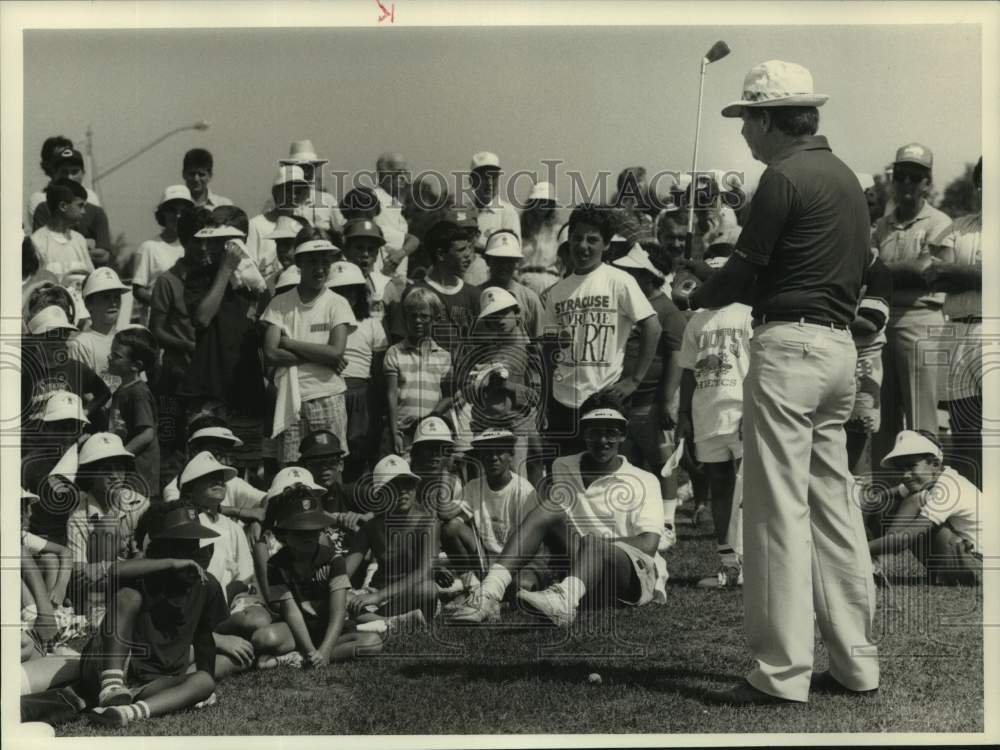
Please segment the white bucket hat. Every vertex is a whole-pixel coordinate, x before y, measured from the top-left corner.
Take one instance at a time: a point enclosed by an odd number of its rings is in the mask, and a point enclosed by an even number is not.
[[[204,427],[194,432],[188,439],[188,443],[201,439],[215,439],[229,442],[234,447],[239,447],[243,445],[243,441],[236,436],[229,428],[220,426],[214,426],[212,427]]]
[[[555,192],[554,187],[551,183],[542,181],[535,184],[529,193],[528,200],[555,200]]]
[[[91,295],[111,290],[125,292],[131,289],[123,283],[117,273],[111,267],[100,267],[89,274],[84,284],[81,295],[85,298]]]
[[[82,466],[110,458],[121,457],[134,458],[134,454],[125,449],[121,439],[117,434],[103,432],[94,434],[84,443],[79,452],[78,465]]]
[[[160,206],[171,201],[178,200],[183,200],[193,205],[194,202],[187,186],[182,184],[168,186],[165,190],[158,204]]]
[[[303,227],[303,224],[291,216],[282,215],[277,218],[274,230],[265,236],[265,239],[273,240],[282,239],[292,239],[296,237]]]
[[[293,264],[282,270],[275,281],[275,289],[292,286],[297,286],[301,280],[301,273],[299,267]]]
[[[930,440],[917,432],[903,429],[897,436],[893,449],[882,460],[880,465],[884,468],[892,468],[895,459],[907,456],[924,455],[932,455],[942,461],[943,455],[941,449]]]
[[[446,423],[439,417],[429,417],[418,423],[412,445],[424,442],[435,442],[454,443],[451,431]]]
[[[77,330],[75,326],[70,323],[65,312],[61,307],[55,305],[51,305],[43,308],[30,319],[27,324],[28,333],[35,335],[40,335],[52,330],[64,329],[69,330]]]
[[[185,484],[196,479],[213,473],[220,472],[224,473],[224,481],[228,482],[238,474],[237,469],[225,465],[216,460],[210,452],[202,451],[189,460],[182,471],[177,481],[178,489],[182,489]]]
[[[481,310],[478,317],[480,320],[488,316],[513,307],[518,307],[518,303],[515,297],[509,292],[499,287],[489,287],[482,292],[480,299],[480,306]]]
[[[89,420],[84,410],[82,401],[78,395],[69,391],[56,391],[51,394],[45,402],[41,421],[48,422],[70,419],[89,424]]]
[[[277,473],[272,481],[271,486],[265,494],[265,499],[269,499],[282,493],[284,490],[297,484],[301,484],[312,490],[325,490],[325,488],[318,484],[315,480],[311,472],[304,468],[292,466],[284,468]]]
[[[366,281],[362,271],[358,266],[353,263],[343,261],[339,261],[331,265],[328,277],[327,286],[331,288],[335,288],[354,285],[366,285]]]
[[[627,254],[613,261],[612,265],[622,268],[631,269],[639,269],[644,270],[652,274],[657,278],[661,280],[665,278],[665,274],[656,267],[651,261],[647,252],[636,242]]]
[[[405,476],[414,480],[419,480],[419,477],[411,471],[408,463],[403,459],[397,455],[390,454],[379,461],[374,467],[372,477],[372,491],[377,492],[394,479],[401,476]]]
[[[289,183],[296,183],[309,184],[305,177],[305,174],[301,166],[290,164],[286,164],[279,167],[272,186],[277,186]]]
[[[502,229],[494,232],[488,237],[484,251],[484,255],[492,257],[522,259],[523,255],[520,242],[517,236],[513,231]]]
[[[819,107],[826,103],[828,95],[814,93],[813,79],[809,70],[798,64],[777,60],[770,60],[753,67],[747,74],[744,80],[742,96],[740,100],[726,105],[721,112],[723,117],[740,117],[744,107],[751,108],[786,106]]]
[[[498,156],[492,152],[482,151],[474,154],[471,160],[470,166],[470,170],[474,170],[484,168],[500,168],[500,162]]]
[[[305,139],[292,142],[289,151],[289,160],[304,162],[310,162],[317,161],[319,158],[310,139]]]

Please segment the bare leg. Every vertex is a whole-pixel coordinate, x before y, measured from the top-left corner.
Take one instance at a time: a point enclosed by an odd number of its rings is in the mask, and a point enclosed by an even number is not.
[[[233,614],[215,628],[215,632],[227,635],[236,635],[248,639],[258,630],[272,623],[272,617],[264,607],[258,605],[254,605]]]
[[[710,489],[712,516],[718,544],[728,544],[728,530],[732,506],[733,495],[735,487],[736,473],[735,463],[731,461],[707,463],[704,465]]]
[[[456,517],[446,522],[441,525],[441,548],[448,556],[449,567],[457,573],[474,572],[479,573],[479,567],[478,546],[473,529],[460,518]]]

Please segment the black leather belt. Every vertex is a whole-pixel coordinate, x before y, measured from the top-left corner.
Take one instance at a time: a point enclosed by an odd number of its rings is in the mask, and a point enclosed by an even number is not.
[[[792,313],[776,313],[762,315],[754,319],[755,326],[773,322],[792,322],[822,326],[837,330],[848,330],[848,325],[825,319],[816,318],[811,316],[803,316]]]
[[[951,318],[951,322],[961,323],[962,324],[973,324],[982,323],[982,317],[978,316],[968,316],[964,317],[956,318]]]

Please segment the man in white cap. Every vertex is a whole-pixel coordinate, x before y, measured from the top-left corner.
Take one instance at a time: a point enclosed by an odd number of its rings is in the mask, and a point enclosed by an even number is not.
[[[309,198],[312,187],[300,165],[296,164],[283,164],[278,170],[273,183],[271,193],[274,207],[250,219],[247,236],[246,245],[249,256],[258,266],[262,274],[266,276],[273,272],[278,263],[275,241],[266,239],[276,228],[278,216],[298,214],[301,208]]]
[[[346,299],[330,290],[327,285],[330,268],[340,250],[326,240],[309,240],[297,246],[293,258],[300,271],[301,278],[297,288],[272,299],[260,320],[267,325],[263,340],[263,354],[268,365],[285,370],[284,385],[278,383],[280,404],[284,397],[283,387],[298,394],[298,414],[290,413],[283,428],[274,432],[282,435],[278,453],[279,464],[286,465],[298,459],[299,443],[304,435],[319,429],[329,429],[337,435],[343,445],[347,445],[346,385],[340,374],[348,335],[357,327],[357,321]]]
[[[931,243],[951,224],[951,218],[928,203],[932,182],[933,155],[927,147],[916,142],[898,148],[892,168],[892,192],[895,208],[877,222],[872,237],[873,246],[878,249],[880,259],[892,273],[893,293],[885,345],[882,352],[883,376],[881,428],[873,440],[872,461],[879,461],[892,446],[895,435],[904,427],[938,433],[939,380],[947,376],[931,352],[936,346],[929,341],[944,323],[945,293],[929,291],[922,272],[931,264]]]
[[[724,117],[742,117],[742,133],[754,158],[766,164],[736,248],[728,262],[689,296],[690,308],[718,308],[748,296],[753,302],[754,328],[749,372],[745,382],[743,428],[745,628],[756,666],[744,684],[713,699],[728,705],[771,705],[808,701],[814,653],[814,616],[829,652],[831,673],[843,691],[865,691],[878,688],[878,653],[872,637],[875,594],[860,508],[849,498],[853,480],[848,470],[844,428],[853,404],[856,352],[849,328],[861,295],[864,272],[870,256],[867,206],[853,171],[833,155],[825,137],[817,136],[819,108],[829,97],[814,93],[811,73],[798,64],[772,60],[753,67],[745,78],[742,98],[721,110]]]
[[[598,393],[583,405],[581,423],[586,449],[583,453],[555,459],[551,474],[528,503],[530,509],[517,528],[510,532],[501,552],[494,559],[475,599],[455,610],[450,619],[460,623],[496,622],[499,618],[500,603],[513,580],[534,557],[543,542],[555,557],[569,558],[568,573],[561,582],[539,592],[517,591],[520,605],[560,626],[568,627],[574,622],[579,606],[585,597],[591,606],[641,606],[653,601],[665,603],[666,564],[657,549],[663,529],[663,511],[657,477],[631,465],[619,452],[628,422],[615,398]]]
[[[302,169],[305,180],[310,183],[309,196],[294,208],[294,215],[302,218],[312,226],[328,231],[332,230],[340,232],[344,224],[344,218],[333,195],[322,189],[322,166],[328,162],[319,158],[311,140],[305,139],[292,142],[287,158],[280,160],[282,165],[296,165]],[[266,214],[273,210],[275,206],[274,200],[272,196],[265,202],[262,212]]]
[[[489,271],[489,275],[482,288],[499,287],[511,293],[517,301],[526,333],[533,340],[540,339],[542,331],[541,327],[544,309],[537,293],[514,278],[515,272],[524,257],[517,234],[510,230],[504,229],[493,233],[487,240],[484,255]]]
[[[474,243],[477,251],[482,251],[489,236],[500,229],[507,229],[513,232],[520,241],[521,231],[520,216],[514,207],[501,199],[499,188],[499,179],[502,172],[498,155],[484,150],[473,155],[470,166],[470,183],[472,190],[472,199],[468,206],[463,206],[478,223],[479,234]]]
[[[182,211],[193,209],[194,205],[189,189],[184,185],[171,185],[165,189],[154,213],[156,221],[162,228],[159,237],[144,241],[136,251],[132,285],[135,298],[146,307],[151,303],[152,287],[158,277],[173,266],[184,255],[184,249],[179,240],[177,230],[179,216]],[[143,317],[144,322],[149,317]]]
[[[539,295],[562,277],[558,254],[560,228],[565,224],[568,217],[567,211],[557,205],[554,186],[548,182],[540,181],[533,186],[520,217],[523,259],[518,270],[518,280]]]
[[[925,433],[905,430],[899,433],[892,451],[882,460],[881,465],[901,473],[902,483],[892,491],[898,502],[890,518],[882,520],[882,536],[869,541],[869,551],[881,571],[880,556],[910,549],[925,567],[932,583],[976,584],[982,580],[982,530],[980,493],[977,487],[943,462],[943,453],[937,440]]]
[[[378,201],[380,209],[374,219],[381,229],[385,242],[385,251],[396,265],[391,274],[405,279],[407,271],[406,258],[415,251],[419,245],[419,241],[409,233],[408,223],[403,214],[403,208],[406,203],[410,185],[410,171],[404,156],[397,152],[386,152],[379,156],[376,166],[376,174],[377,184],[373,191]],[[381,254],[376,258],[373,270],[382,272],[383,261]]]

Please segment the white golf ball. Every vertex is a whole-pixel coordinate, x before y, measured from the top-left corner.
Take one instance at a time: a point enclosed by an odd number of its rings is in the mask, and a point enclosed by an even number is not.
[[[590,673],[588,676],[588,682],[591,684],[602,684],[602,678],[600,674],[596,673]]]

